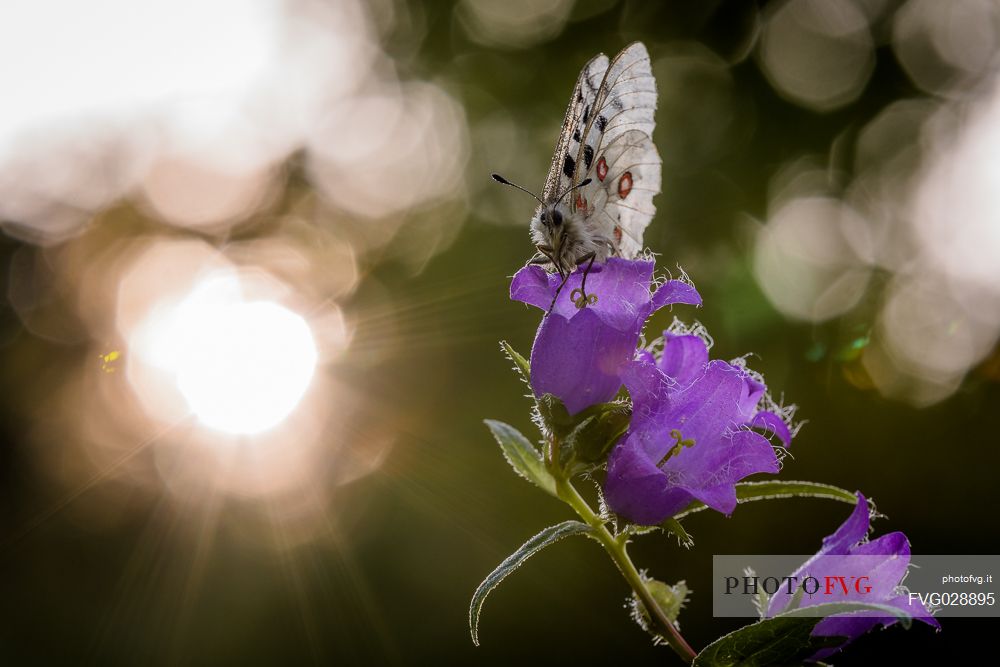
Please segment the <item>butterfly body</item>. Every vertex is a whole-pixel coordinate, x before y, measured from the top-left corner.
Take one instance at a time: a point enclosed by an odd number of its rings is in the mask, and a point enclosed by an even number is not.
[[[600,229],[593,229],[583,212],[579,213],[562,204],[554,204],[550,206],[540,207],[531,221],[531,239],[541,254],[559,273],[564,275],[572,272],[581,262],[593,259],[600,264],[616,250],[612,239],[605,237]]]
[[[583,263],[603,262],[610,256],[633,258],[643,251],[643,232],[655,213],[651,198],[660,191],[661,161],[652,140],[656,102],[656,88],[648,53],[644,45],[636,41],[610,60],[603,53],[590,60],[580,73],[568,106],[539,205],[530,222],[531,238],[539,254],[533,262],[546,264],[565,277]]]

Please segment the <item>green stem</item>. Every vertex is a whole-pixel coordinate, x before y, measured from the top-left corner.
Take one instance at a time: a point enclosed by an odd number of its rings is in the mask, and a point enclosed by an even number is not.
[[[646,609],[649,615],[662,629],[662,635],[673,649],[685,662],[690,663],[697,654],[686,641],[653,597],[641,575],[631,560],[626,550],[627,538],[618,539],[610,532],[605,524],[561,471],[556,468],[553,472],[556,480],[558,496],[573,508],[580,517],[592,528],[594,535],[603,546]],[[553,449],[558,445],[554,442]]]

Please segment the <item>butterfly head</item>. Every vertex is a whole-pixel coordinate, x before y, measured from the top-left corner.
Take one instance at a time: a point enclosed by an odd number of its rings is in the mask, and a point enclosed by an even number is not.
[[[560,204],[554,204],[540,206],[534,219],[531,221],[534,228],[544,233],[554,240],[564,232],[564,222],[569,213],[563,210]]]
[[[539,252],[546,256],[560,272],[572,270],[575,263],[575,255],[572,247],[575,227],[571,212],[565,205],[558,203],[540,205],[531,221],[531,227],[532,237]]]
[[[547,202],[531,191],[506,179],[495,172],[491,177],[501,184],[513,187],[529,194],[537,200],[540,204],[530,224],[532,238],[539,253],[550,261],[562,276],[573,270],[580,254],[579,231],[578,225],[573,218],[573,213],[568,204],[563,203],[571,192],[592,183],[590,177],[565,190],[556,198]]]

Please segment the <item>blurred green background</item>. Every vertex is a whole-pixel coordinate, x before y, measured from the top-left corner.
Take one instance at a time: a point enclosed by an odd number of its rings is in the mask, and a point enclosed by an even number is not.
[[[295,116],[296,135],[265,160],[264,180],[237,181],[245,202],[211,179],[226,170],[191,159],[240,144],[239,132],[200,152],[161,129],[151,158],[131,160],[133,141],[85,123],[92,109],[52,116],[75,133],[68,144],[44,135],[46,114],[20,142],[1,143],[3,301],[0,305],[0,569],[3,579],[0,655],[6,664],[503,664],[527,660],[577,664],[676,661],[667,648],[654,647],[623,609],[628,587],[596,544],[571,539],[539,554],[491,595],[483,614],[478,649],[470,643],[466,612],[474,586],[513,549],[569,511],[511,473],[481,421],[500,418],[530,433],[529,402],[497,345],[503,338],[527,356],[540,314],[506,298],[510,277],[529,256],[530,198],[490,183],[490,171],[540,189],[571,87],[582,65],[599,51],[612,55],[634,39],[648,45],[660,93],[656,142],[664,161],[663,190],[645,240],[663,271],[684,267],[704,297],[705,307],[658,313],[646,329],[653,338],[677,316],[702,321],[715,338],[713,356],[728,359],[752,353],[749,362],[805,421],[781,475],[863,490],[889,518],[874,522],[875,534],[902,529],[917,553],[995,554],[1000,546],[996,520],[998,378],[1000,195],[991,185],[1000,152],[993,152],[1000,15],[993,3],[868,0],[753,2],[486,1],[345,3],[280,3],[280,19],[336,39],[283,62],[280,79],[333,71],[305,114],[274,86],[240,98],[242,112],[266,131]],[[318,373],[338,387],[317,411],[308,475],[273,494],[199,478],[192,487],[172,482],[171,466],[196,465],[204,433],[171,459],[155,449],[190,432],[155,435],[135,402],[104,399],[128,393],[129,341],[115,321],[116,282],[129,251],[152,238],[196,241],[247,267],[254,242],[282,239],[303,270],[267,263],[307,303],[335,302],[350,336]],[[694,593],[679,623],[696,649],[743,622],[712,618],[709,593],[712,553],[810,553],[850,513],[847,506],[814,499],[740,506],[731,519],[704,512],[685,522],[697,545],[688,552],[661,535],[637,539],[632,558],[657,579],[686,581]],[[925,627],[874,633],[853,645],[836,664],[923,661],[957,665],[986,654],[994,623],[958,619],[936,636]],[[289,436],[257,473],[266,478],[298,444]],[[121,348],[124,365],[109,373],[95,358]],[[225,44],[226,25],[206,23],[207,42]],[[126,163],[135,177],[93,181]],[[176,157],[165,181],[161,153]],[[122,442],[111,453],[95,454],[114,437]],[[179,24],[201,25],[197,10]]]

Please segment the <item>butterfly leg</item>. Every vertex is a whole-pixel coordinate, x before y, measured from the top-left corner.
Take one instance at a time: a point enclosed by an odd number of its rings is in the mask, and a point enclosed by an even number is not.
[[[552,255],[553,250],[549,246],[541,245],[536,246],[537,251],[535,256],[527,262],[530,265],[539,265],[550,264],[557,265]],[[560,271],[560,275],[562,275],[562,271]]]
[[[554,307],[558,297],[569,278],[571,274],[567,272],[563,272],[560,268],[560,274],[562,275],[562,279],[559,285],[556,290],[546,314],[547,315],[552,311]]]
[[[607,246],[609,250],[609,255],[618,257],[621,256],[618,248],[616,244],[609,239],[603,239],[603,241]]]
[[[544,255],[556,270],[561,278],[560,283],[556,290],[549,307],[546,311],[546,316],[552,312],[558,297],[569,278],[572,273],[567,270],[557,261],[553,255],[553,249],[545,245],[537,245],[537,249],[540,254]]]
[[[589,261],[586,268],[583,273],[583,276],[580,287],[575,289],[571,293],[571,298],[578,309],[582,309],[589,304],[593,304],[597,302],[597,295],[587,295],[585,289],[585,283],[596,257],[596,252],[591,252],[578,259],[578,265],[585,261]]]

